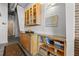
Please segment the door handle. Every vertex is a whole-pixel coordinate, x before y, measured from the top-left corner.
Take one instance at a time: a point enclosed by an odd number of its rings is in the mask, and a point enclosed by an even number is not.
[[[7,24],[3,22],[2,24],[5,25]]]

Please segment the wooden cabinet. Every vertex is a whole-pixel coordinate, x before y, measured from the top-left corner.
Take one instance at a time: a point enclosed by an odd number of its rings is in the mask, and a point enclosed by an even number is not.
[[[37,34],[31,34],[31,53],[32,55],[36,55],[38,52],[38,47],[37,38]]]
[[[40,24],[40,20],[41,16],[40,18],[41,14],[41,4],[37,3],[35,4],[34,4],[29,8],[25,10],[25,25],[39,25]]]
[[[32,6],[33,10],[33,24],[40,24],[40,20],[41,16],[40,18],[41,10],[40,4],[35,4]]]
[[[30,51],[30,38],[24,33],[20,33],[20,42],[27,51]]]
[[[38,53],[37,42],[37,35],[35,34],[27,33],[29,34],[21,33],[20,34],[20,42],[22,46],[23,44],[23,46],[30,54],[35,55]]]

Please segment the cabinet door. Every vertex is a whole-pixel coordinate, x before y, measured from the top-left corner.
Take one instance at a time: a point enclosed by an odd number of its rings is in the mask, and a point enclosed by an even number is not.
[[[31,36],[31,51],[32,55],[36,55],[38,51],[37,42],[37,34],[36,36],[35,34]]]
[[[40,22],[41,18],[40,20],[41,16],[40,18],[41,12],[41,4],[38,3],[33,5],[25,11],[25,14],[26,18],[25,16],[26,21],[26,25],[33,25],[40,24]]]
[[[41,4],[37,3],[39,4],[36,4],[36,13],[37,21],[36,19],[37,24],[40,24],[41,18]]]
[[[26,34],[22,33],[20,35],[20,41],[23,46],[26,50],[30,51],[30,40],[28,36]]]
[[[29,10],[27,10],[26,13],[26,25],[29,25]]]
[[[32,8],[30,8],[29,12],[30,16],[29,14],[29,20],[31,26],[32,24]]]
[[[25,12],[25,23],[24,21],[25,25],[24,23],[25,27],[27,24],[27,12]]]
[[[33,8],[33,23],[36,24],[40,24],[40,15],[41,7],[40,9],[41,5],[38,3],[36,4],[34,4],[32,8]]]

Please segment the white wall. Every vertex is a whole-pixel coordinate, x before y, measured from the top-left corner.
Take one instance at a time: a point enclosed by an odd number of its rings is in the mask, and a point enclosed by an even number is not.
[[[1,12],[0,21],[0,44],[5,43],[9,42],[8,41],[8,4],[7,3],[3,3],[1,4],[0,2],[0,14]],[[4,23],[6,24],[1,24]]]
[[[61,35],[65,36],[66,34],[66,26],[65,22],[66,24],[65,19],[66,21],[65,16],[65,4],[63,3],[57,3],[59,4],[55,4],[52,8],[46,7],[49,5],[47,4],[42,4],[41,9],[42,9],[41,12],[41,25],[39,26],[35,26],[27,27],[26,25],[26,29],[27,31],[30,27],[32,30],[33,31],[37,33],[41,33],[42,35],[42,33],[46,34],[55,35]],[[52,15],[52,16],[57,15],[58,17],[58,22],[57,27],[46,27],[45,23],[46,17],[48,17]],[[28,7],[27,5],[26,9]],[[50,10],[47,10],[48,9]],[[47,22],[46,21],[46,23],[47,23]]]
[[[14,25],[15,29],[14,27],[15,34],[15,37],[18,37],[19,35],[19,27],[18,16],[16,12],[15,11],[14,20]]]
[[[73,56],[74,54],[74,42],[75,36],[74,38],[75,33],[74,35],[75,31],[75,28],[74,30],[75,26],[75,4],[73,3],[66,3],[66,43],[67,41],[66,45],[67,43],[66,54],[68,56]]]
[[[24,8],[18,5],[17,8],[18,17],[19,23],[19,27],[21,32],[25,32],[24,23]]]
[[[53,15],[51,16],[57,15],[58,17],[58,22],[56,27],[46,27],[46,25],[44,30],[46,34],[61,35],[65,36],[66,34],[66,25],[65,12],[65,4],[63,3],[58,3],[56,4],[50,8],[51,7],[46,7],[45,10],[45,19],[50,16]],[[47,5],[47,4],[46,3],[46,5]]]

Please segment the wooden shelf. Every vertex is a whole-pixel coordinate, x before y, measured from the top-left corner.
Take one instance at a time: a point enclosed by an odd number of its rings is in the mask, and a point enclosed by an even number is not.
[[[40,47],[45,50],[48,52],[46,53],[52,54],[56,56],[64,56],[64,50],[60,49],[57,49],[54,45],[48,44],[50,45],[45,46],[47,45],[41,45]],[[57,50],[57,52],[54,51]]]
[[[56,53],[57,56],[64,56],[64,52],[58,51]]]
[[[48,47],[47,51],[50,53],[55,55],[55,51],[54,50],[56,49]]]
[[[60,49],[57,49],[61,52],[64,53],[64,50]]]
[[[47,46],[53,49],[56,49],[62,52],[64,52],[64,50],[56,48],[54,45],[50,44],[48,45]]]
[[[51,44],[46,45],[51,48],[55,48],[55,46]]]
[[[51,40],[61,42],[61,43],[65,41],[66,38],[63,36],[58,36],[48,35],[48,36]]]
[[[40,48],[47,50],[47,46],[45,45],[40,45]]]

